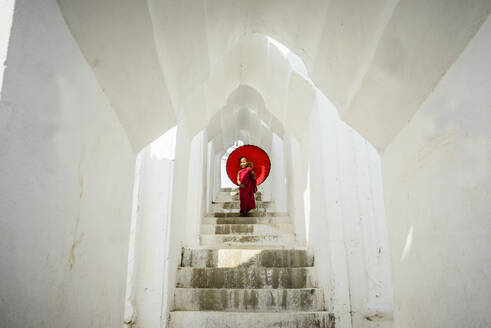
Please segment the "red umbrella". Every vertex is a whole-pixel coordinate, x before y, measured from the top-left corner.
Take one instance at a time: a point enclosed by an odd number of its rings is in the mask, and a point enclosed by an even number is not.
[[[237,185],[237,173],[241,168],[239,164],[239,159],[245,156],[249,163],[252,163],[252,167],[256,173],[256,181],[257,185],[258,185],[265,181],[269,174],[271,166],[271,163],[269,157],[266,152],[259,147],[252,145],[243,145],[232,152],[229,156],[227,160],[226,167],[227,173],[232,182]]]

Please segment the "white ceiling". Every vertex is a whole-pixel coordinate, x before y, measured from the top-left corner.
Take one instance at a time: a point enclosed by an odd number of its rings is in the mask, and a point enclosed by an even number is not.
[[[253,88],[264,101],[262,121],[275,116],[282,129],[300,137],[313,104],[316,86],[335,104],[342,118],[381,151],[407,123],[465,47],[490,12],[491,0],[462,0],[378,0],[366,1],[346,0],[312,1],[224,0],[220,1],[122,0],[57,0],[69,27],[118,115],[137,151],[176,124],[177,119],[184,118],[193,132],[208,128],[211,119],[226,107],[247,108],[247,97],[237,97],[235,104],[230,102],[230,95],[243,85]],[[310,79],[294,71],[287,57],[265,37],[278,40],[303,60]]]

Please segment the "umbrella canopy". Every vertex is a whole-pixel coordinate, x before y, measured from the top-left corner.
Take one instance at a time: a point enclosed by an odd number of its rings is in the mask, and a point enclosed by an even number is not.
[[[256,173],[256,181],[257,185],[258,185],[265,181],[269,174],[271,166],[271,163],[269,157],[265,151],[261,148],[254,145],[244,145],[234,150],[229,156],[227,160],[226,167],[227,173],[232,182],[237,185],[237,173],[241,168],[239,164],[239,159],[246,156],[247,162],[252,163],[253,168]]]

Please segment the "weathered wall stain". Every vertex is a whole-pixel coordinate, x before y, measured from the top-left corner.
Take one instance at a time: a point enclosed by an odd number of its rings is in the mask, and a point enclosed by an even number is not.
[[[442,135],[438,135],[430,138],[426,144],[418,150],[417,154],[417,158],[418,162],[422,162],[430,155],[434,152],[443,148],[453,143],[458,133],[453,132],[449,132]]]
[[[422,168],[426,164],[428,160],[435,152],[440,151],[445,148],[452,144],[454,144],[458,135],[456,132],[448,132],[443,134],[434,136],[429,139],[416,153],[415,159],[407,164],[407,169],[402,172],[402,179],[408,179],[412,177],[416,171]]]
[[[83,177],[81,173],[81,166],[85,156],[85,145],[83,145],[82,148],[79,161],[77,168],[77,175],[79,187],[79,196],[80,200],[82,199],[83,195],[84,185],[84,181]]]
[[[81,242],[84,236],[83,232],[76,238],[81,217],[80,208],[80,203],[82,200],[84,192],[84,180],[83,176],[81,172],[81,167],[85,156],[86,148],[83,144],[81,151],[79,160],[77,168],[77,179],[79,187],[79,199],[78,214],[75,222],[74,233],[73,231],[74,240],[72,243],[69,254],[69,267],[70,271],[72,270],[76,260],[75,255],[75,251],[77,247]]]
[[[82,241],[85,234],[82,232],[78,238],[72,244],[70,252],[69,264],[70,270],[72,270],[76,260],[75,253],[75,251],[77,247]]]

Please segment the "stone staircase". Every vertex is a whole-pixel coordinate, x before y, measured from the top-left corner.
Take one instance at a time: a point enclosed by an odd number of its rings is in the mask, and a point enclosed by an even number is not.
[[[257,209],[250,213],[251,217],[239,217],[239,205],[238,196],[234,190],[221,190],[212,205],[212,212],[202,220],[199,248],[183,249],[181,263],[177,272],[174,300],[174,309],[170,315],[170,328],[191,328],[196,327],[213,328],[271,327],[294,328],[320,327],[325,328],[334,327],[334,320],[325,310],[324,292],[318,285],[312,250],[296,246],[293,227],[287,214],[268,212],[273,203],[262,201],[259,192],[256,196]]]

